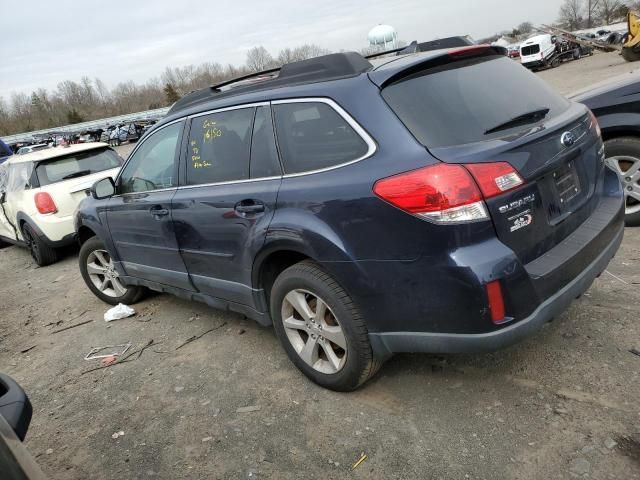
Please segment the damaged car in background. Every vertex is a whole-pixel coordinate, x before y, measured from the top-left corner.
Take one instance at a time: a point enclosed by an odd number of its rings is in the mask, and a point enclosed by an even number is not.
[[[80,201],[86,197],[92,184],[99,179],[117,175],[123,161],[119,155],[105,144],[89,143],[65,147],[49,148],[11,157],[0,165],[0,242],[15,244],[29,248],[34,261],[41,267],[56,262],[59,248],[76,243],[73,214]]]

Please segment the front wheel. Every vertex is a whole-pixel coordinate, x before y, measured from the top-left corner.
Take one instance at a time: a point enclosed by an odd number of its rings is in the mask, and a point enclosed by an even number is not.
[[[144,288],[137,286],[127,286],[123,284],[119,277],[118,272],[114,269],[113,261],[104,244],[98,237],[92,237],[83,244],[80,250],[79,257],[79,267],[83,278],[86,284],[95,295],[104,302],[113,305],[121,303],[128,305],[135,303],[141,298],[144,293]]]
[[[271,291],[270,310],[276,332],[291,361],[311,380],[328,389],[339,391],[353,391],[374,375],[382,364],[382,360],[374,357],[368,336],[366,325],[351,297],[339,286],[335,280],[318,265],[310,261],[303,261],[287,269],[278,276]]]
[[[617,174],[622,184],[624,190],[625,208],[625,222],[627,226],[640,226],[640,138],[632,137],[621,137],[609,140],[605,142],[605,154],[606,162]]]

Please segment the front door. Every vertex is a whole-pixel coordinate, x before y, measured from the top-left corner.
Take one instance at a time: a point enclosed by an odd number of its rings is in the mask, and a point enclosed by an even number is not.
[[[123,170],[117,182],[116,195],[109,200],[107,215],[107,219],[113,243],[116,250],[116,258],[127,275],[145,280],[188,290],[193,289],[189,280],[186,268],[178,250],[178,246],[172,223],[172,199],[176,193],[179,151],[184,122],[177,122],[166,126],[147,136],[135,150]]]
[[[273,215],[281,179],[281,170],[275,143],[269,105],[263,105],[204,115],[193,119],[190,126],[187,154],[184,162],[185,184],[173,198],[173,217],[180,250],[194,286],[203,293],[237,303],[253,306],[251,275],[253,259],[264,242],[267,229]]]

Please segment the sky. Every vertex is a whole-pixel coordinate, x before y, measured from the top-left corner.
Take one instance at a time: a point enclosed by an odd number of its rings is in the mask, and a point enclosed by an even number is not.
[[[523,8],[522,3],[514,0],[390,0],[386,1],[342,0],[266,0],[207,1],[201,0],[145,0],[106,2],[80,2],[68,0],[0,0],[2,19],[0,30],[0,96],[8,100],[13,92],[29,93],[39,87],[54,89],[63,79],[79,81],[81,77],[101,78],[110,89],[120,82],[131,80],[140,83],[157,76],[168,66],[174,67],[209,62],[238,65],[245,64],[247,50],[261,44],[275,56],[281,48],[313,43],[330,50],[359,50],[367,46],[367,32],[379,23],[394,26],[399,38],[408,42],[414,40],[425,41],[440,37],[469,34],[479,39],[528,21],[538,24],[556,20],[561,0],[538,0]]]

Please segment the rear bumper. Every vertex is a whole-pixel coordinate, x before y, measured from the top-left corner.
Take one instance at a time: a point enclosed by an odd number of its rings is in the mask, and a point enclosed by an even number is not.
[[[547,65],[545,61],[530,61],[528,62],[523,62],[522,65],[526,68],[530,69],[541,68],[545,67]]]
[[[461,334],[410,332],[402,332],[370,333],[369,337],[374,351],[382,355],[399,352],[454,353],[474,353],[495,351],[515,343],[531,335],[537,331],[546,323],[567,309],[573,300],[587,291],[593,282],[605,269],[617,251],[623,239],[624,227],[620,224],[614,237],[593,262],[570,282],[557,292],[542,302],[534,312],[526,318],[512,325],[496,331],[477,334]]]

